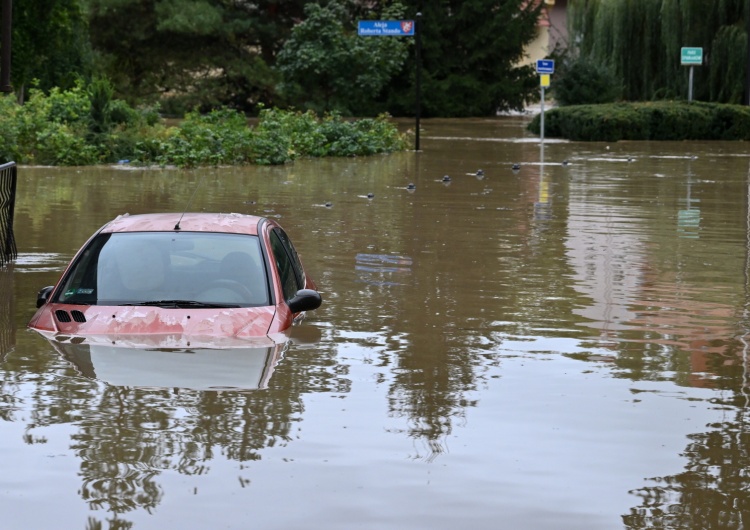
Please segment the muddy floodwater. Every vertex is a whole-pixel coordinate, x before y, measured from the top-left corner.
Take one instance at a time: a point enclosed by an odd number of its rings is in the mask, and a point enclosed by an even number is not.
[[[302,160],[282,167],[141,170],[127,166],[87,168],[19,168],[15,226],[19,257],[0,274],[0,529],[15,529],[385,529],[736,529],[750,526],[750,145],[740,142],[579,143],[548,140],[543,148],[525,131],[526,116],[488,120],[423,120],[422,151],[355,159]],[[67,261],[95,230],[118,214],[184,210],[256,213],[276,219],[286,229],[325,299],[278,350],[223,351],[219,349],[130,351],[80,340],[63,347],[27,329],[39,288],[55,283]]]

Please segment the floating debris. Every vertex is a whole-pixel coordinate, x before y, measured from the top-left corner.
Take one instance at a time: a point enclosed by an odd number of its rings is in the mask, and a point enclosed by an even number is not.
[[[409,256],[386,254],[374,254],[358,253],[356,257],[355,269],[360,277],[360,281],[370,284],[383,286],[400,285],[403,283],[394,279],[394,275],[405,275],[410,274],[413,261]]]

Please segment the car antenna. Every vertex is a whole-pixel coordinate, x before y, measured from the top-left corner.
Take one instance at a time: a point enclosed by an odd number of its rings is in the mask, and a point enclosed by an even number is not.
[[[185,209],[178,220],[174,227],[174,230],[179,230],[181,229],[180,225],[181,221],[184,216],[186,212],[190,207],[198,189],[199,189],[202,183],[205,178],[205,175],[203,175],[200,180],[187,204]]]

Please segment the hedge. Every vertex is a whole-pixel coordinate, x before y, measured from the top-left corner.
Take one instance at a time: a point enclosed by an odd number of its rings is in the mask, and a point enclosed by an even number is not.
[[[750,107],[737,105],[699,102],[687,102],[657,101],[649,102],[567,106],[553,108],[545,112],[545,137],[565,138],[576,141],[661,140],[750,140]],[[536,115],[527,127],[533,134],[540,134],[540,115]]]

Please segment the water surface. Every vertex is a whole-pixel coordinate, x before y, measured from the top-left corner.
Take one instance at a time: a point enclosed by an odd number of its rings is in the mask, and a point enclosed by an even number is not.
[[[548,141],[543,149],[525,132],[526,117],[507,117],[489,120],[424,120],[421,151],[357,159],[302,160],[282,167],[141,170],[127,167],[71,168],[20,168],[15,221],[19,258],[0,272],[0,506],[5,528],[107,528],[420,529],[741,528],[749,507],[748,347],[750,150],[741,142],[580,143]],[[60,348],[26,328],[39,287],[54,283],[73,254],[97,228],[117,214],[186,210],[254,213],[275,218],[286,228],[325,299],[279,350],[248,352],[248,358],[221,356],[227,352],[157,352],[130,358],[107,348]],[[230,389],[208,387],[212,358],[219,367],[232,367]]]

